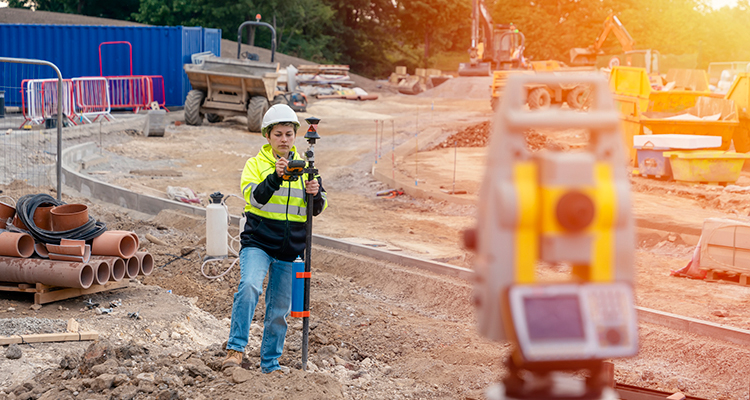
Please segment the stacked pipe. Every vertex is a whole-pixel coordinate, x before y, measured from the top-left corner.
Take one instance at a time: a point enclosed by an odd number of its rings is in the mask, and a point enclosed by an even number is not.
[[[102,285],[109,281],[120,281],[126,277],[131,278],[141,275],[150,275],[153,270],[153,256],[145,251],[139,251],[139,238],[133,231],[106,231],[106,225],[89,218],[87,205],[59,203],[49,195],[23,196],[14,207],[0,201],[0,282],[39,283],[51,286],[87,289],[94,284]]]

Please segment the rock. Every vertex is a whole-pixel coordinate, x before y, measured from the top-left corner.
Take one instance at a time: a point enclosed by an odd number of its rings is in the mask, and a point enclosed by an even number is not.
[[[191,377],[195,377],[200,376],[204,378],[208,377],[213,374],[212,370],[207,366],[203,365],[193,364],[191,363],[186,365],[188,372]]]
[[[178,391],[174,390],[163,390],[157,395],[156,399],[159,400],[175,400],[179,399]]]
[[[344,366],[347,364],[346,360],[345,360],[340,357],[334,354],[333,359],[336,365],[340,365]]]
[[[172,340],[180,340],[182,336],[181,335],[180,333],[176,332],[172,332],[170,336]]]
[[[121,386],[129,381],[129,379],[127,375],[122,373],[119,373],[114,376],[113,385],[117,387]]]
[[[138,391],[146,393],[152,393],[157,390],[157,388],[155,384],[151,381],[145,380],[141,380],[138,384]]]
[[[34,304],[30,306],[30,309],[36,311],[40,310],[42,307],[42,305],[38,304]]]
[[[121,386],[112,391],[111,398],[119,400],[130,400],[136,397],[140,389],[131,385],[124,385],[126,386]]]
[[[339,348],[336,353],[337,355],[345,360],[352,360],[352,353],[350,349],[344,348]]]
[[[254,374],[242,368],[236,367],[231,370],[232,375],[231,378],[233,382],[239,384],[251,379],[254,377]]]
[[[7,347],[5,354],[5,357],[9,359],[20,359],[22,356],[22,351],[20,347],[16,344],[12,344]]]
[[[102,374],[97,376],[94,381],[91,388],[95,391],[102,391],[110,388],[113,386],[115,375],[111,374]]]
[[[169,334],[165,331],[162,331],[159,336],[159,339],[163,341],[165,341],[169,338]]]
[[[155,374],[151,372],[144,372],[139,374],[135,377],[139,380],[139,383],[144,381],[154,383],[155,381]]]
[[[116,359],[112,358],[98,365],[91,367],[91,373],[95,376],[106,374],[115,375],[117,371],[118,365]]]
[[[101,364],[110,359],[115,358],[115,353],[109,341],[105,340],[101,340],[91,344],[84,353],[81,362],[80,369],[82,374],[87,374],[93,366]]]
[[[332,345],[328,345],[318,349],[317,354],[322,358],[329,358],[335,355],[337,350],[336,346]]]
[[[719,317],[727,317],[728,315],[728,313],[724,310],[714,310],[710,313],[713,315]]]

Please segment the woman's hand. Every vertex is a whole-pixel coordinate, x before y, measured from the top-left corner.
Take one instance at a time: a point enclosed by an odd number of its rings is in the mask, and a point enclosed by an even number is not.
[[[305,190],[307,194],[317,195],[318,192],[320,187],[319,183],[317,179],[312,179],[314,180],[306,181],[305,184]]]
[[[288,164],[288,160],[286,158],[282,157],[277,159],[275,166],[276,173],[280,178],[283,177],[283,176]]]

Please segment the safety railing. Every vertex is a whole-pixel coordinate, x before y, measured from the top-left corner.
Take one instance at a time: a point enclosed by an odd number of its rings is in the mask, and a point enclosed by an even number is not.
[[[0,157],[0,185],[4,194],[17,199],[22,195],[56,190],[59,201],[62,193],[61,160],[57,155],[61,154],[62,140],[61,131],[66,113],[70,113],[71,99],[65,94],[70,92],[70,81],[64,81],[58,68],[50,62],[41,60],[0,57],[0,76],[5,77],[3,86],[0,86]],[[57,140],[50,136],[50,129],[45,130],[35,129],[26,123],[27,118],[33,119],[38,123],[44,123],[50,128],[56,128]],[[47,79],[55,75],[58,79]]]
[[[108,88],[110,95],[111,109],[131,109],[137,113],[140,109],[145,108],[151,103],[153,96],[153,87],[152,80],[146,76],[120,76],[116,77],[106,77],[108,84]]]
[[[28,123],[35,124],[40,124],[58,114],[58,97],[62,101],[59,108],[62,112],[64,117],[71,123],[75,125],[73,103],[73,88],[71,80],[62,80],[61,96],[58,96],[58,81],[55,79],[33,79],[21,81],[25,94],[22,91],[22,100],[24,100],[23,114],[25,119],[21,126],[22,127]]]
[[[96,121],[100,116],[109,121],[114,119],[111,114],[111,108],[109,90],[109,86],[105,77],[84,77],[72,79],[73,85],[74,107],[74,112],[77,117],[89,123]]]

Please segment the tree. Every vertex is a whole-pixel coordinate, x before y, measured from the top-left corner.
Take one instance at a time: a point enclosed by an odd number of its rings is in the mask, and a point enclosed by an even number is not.
[[[139,4],[139,0],[122,0],[115,2],[103,0],[9,0],[9,7],[33,9],[43,11],[78,14],[97,17],[124,20],[132,20],[131,15],[138,10]]]
[[[459,43],[464,42],[463,47],[468,49],[471,25],[471,5],[469,0],[404,0],[399,3],[399,15],[401,32],[414,43],[423,43],[423,65],[427,65],[433,51],[444,51],[452,48]],[[465,38],[465,42],[457,39]]]

